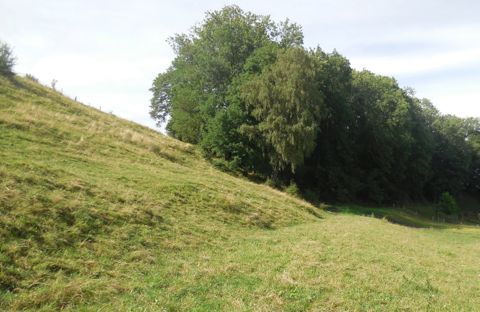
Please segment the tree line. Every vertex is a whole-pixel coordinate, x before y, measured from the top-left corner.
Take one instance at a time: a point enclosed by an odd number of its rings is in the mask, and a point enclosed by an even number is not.
[[[268,179],[277,185],[296,184],[303,194],[320,197],[325,200],[348,201],[357,200],[376,203],[400,203],[425,200],[436,201],[446,192],[455,195],[468,194],[478,197],[480,189],[480,118],[460,118],[441,114],[429,100],[417,98],[412,89],[400,87],[394,78],[377,75],[367,70],[359,71],[352,69],[347,58],[335,51],[328,53],[319,48],[304,48],[302,27],[289,21],[275,22],[269,17],[246,12],[235,6],[227,6],[220,10],[207,13],[203,22],[186,34],[178,34],[169,39],[176,56],[169,68],[157,76],[152,85],[151,115],[160,126],[165,123],[169,135],[186,142],[198,144],[207,157],[224,161],[230,169]]]

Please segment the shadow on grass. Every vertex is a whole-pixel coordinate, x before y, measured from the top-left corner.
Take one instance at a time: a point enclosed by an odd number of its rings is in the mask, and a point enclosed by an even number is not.
[[[412,211],[402,208],[367,207],[355,205],[345,205],[335,206],[325,205],[324,210],[335,213],[348,214],[372,217],[385,220],[391,223],[414,228],[430,228],[443,229],[455,227],[460,227],[461,224],[436,222],[418,214],[417,212]]]
[[[414,228],[433,228],[437,229],[460,228],[465,225],[480,225],[476,219],[461,219],[466,222],[459,223],[458,218],[452,218],[445,215],[440,216],[443,221],[434,220],[435,212],[433,206],[427,204],[413,205],[410,209],[406,208],[384,207],[370,207],[352,204],[348,204],[332,205],[323,203],[317,195],[307,190],[295,197],[300,198],[311,204],[313,207],[306,210],[311,214],[320,219],[324,218],[318,210],[322,210],[334,213],[338,213],[349,214],[372,217],[385,220],[393,224]],[[220,159],[213,158],[209,160],[211,164],[219,170],[232,176],[241,177],[251,182],[259,184],[266,184],[266,178],[259,175],[253,174],[246,174],[240,170],[232,168],[227,161]],[[271,187],[284,192],[287,185],[270,185]]]

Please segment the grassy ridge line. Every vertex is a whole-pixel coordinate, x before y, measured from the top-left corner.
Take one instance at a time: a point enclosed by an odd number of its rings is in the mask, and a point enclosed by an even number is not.
[[[203,160],[193,146],[176,141],[152,130],[80,104],[50,89],[23,78],[16,77],[13,81],[0,78],[0,222],[0,309],[15,308],[50,309],[67,307],[83,302],[93,302],[132,291],[131,276],[148,270],[171,253],[188,248],[213,244],[252,229],[270,229],[316,220],[311,212],[318,214],[311,205],[270,188],[232,177],[216,170]]]

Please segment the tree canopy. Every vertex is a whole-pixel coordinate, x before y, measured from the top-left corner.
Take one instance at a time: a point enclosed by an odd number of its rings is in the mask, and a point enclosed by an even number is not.
[[[4,42],[0,41],[0,75],[12,75],[13,73],[13,67],[15,66],[16,60],[16,59],[10,46]]]
[[[269,17],[243,11],[237,6],[227,6],[220,10],[207,13],[204,21],[186,34],[178,34],[169,39],[176,56],[168,70],[156,76],[152,87],[151,116],[160,124],[167,123],[166,129],[171,136],[190,143],[199,144],[207,157],[223,159],[230,167],[245,173],[273,179],[285,185],[294,180],[302,192],[309,192],[330,200],[360,200],[378,203],[397,203],[420,200],[438,201],[445,192],[453,195],[468,194],[479,197],[480,189],[480,118],[462,118],[440,114],[429,100],[417,98],[412,89],[400,87],[394,78],[377,75],[366,70],[358,71],[351,68],[348,60],[336,51],[327,54],[320,48],[308,49],[303,46],[302,27],[288,20],[277,23]]]

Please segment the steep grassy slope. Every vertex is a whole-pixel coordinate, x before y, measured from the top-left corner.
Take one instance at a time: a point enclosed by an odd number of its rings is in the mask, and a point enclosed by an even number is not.
[[[317,311],[346,310],[448,310],[471,311],[480,305],[480,231],[472,227],[433,229],[416,229],[391,224],[383,220],[352,215],[330,214],[266,186],[256,184],[221,173],[201,158],[196,149],[151,130],[77,103],[49,89],[23,78],[12,80],[0,79],[0,310],[80,310],[84,311],[241,310],[313,310]]]
[[[131,275],[139,274],[152,265],[159,262],[163,255],[199,245],[208,246],[212,241],[225,240],[248,228],[275,228],[315,219],[308,211],[312,207],[269,188],[239,180],[217,171],[200,158],[193,147],[168,138],[153,131],[74,102],[51,90],[24,79],[18,79],[14,82],[2,79],[0,83],[0,178],[0,235],[2,243],[0,251],[0,286],[2,291],[13,290],[0,304],[12,304],[17,307],[39,307],[45,304],[63,306],[74,303],[99,299],[110,295],[132,291]]]

